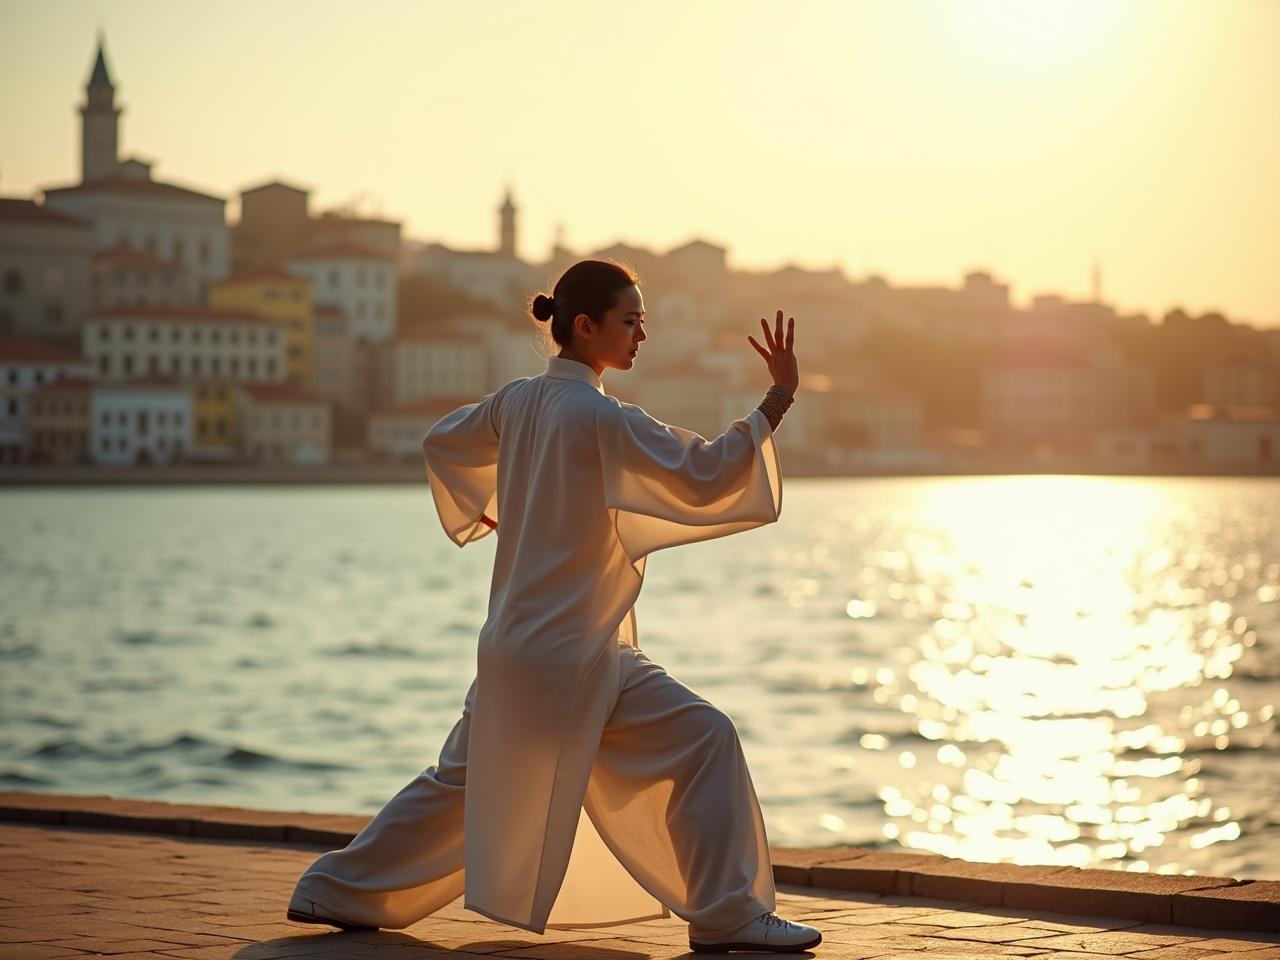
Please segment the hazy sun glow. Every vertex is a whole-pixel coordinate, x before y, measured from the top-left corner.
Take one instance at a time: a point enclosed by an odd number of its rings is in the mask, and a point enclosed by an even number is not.
[[[1064,61],[1087,57],[1103,48],[1112,37],[1129,25],[1131,9],[1112,0],[970,0],[944,8],[945,28],[961,38],[963,44],[989,57],[1001,57],[1026,61]]]

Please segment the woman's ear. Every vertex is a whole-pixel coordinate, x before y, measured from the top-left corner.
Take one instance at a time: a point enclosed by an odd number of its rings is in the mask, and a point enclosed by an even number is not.
[[[584,313],[580,313],[574,317],[574,327],[578,335],[586,339],[591,339],[593,332],[593,325],[588,315]]]

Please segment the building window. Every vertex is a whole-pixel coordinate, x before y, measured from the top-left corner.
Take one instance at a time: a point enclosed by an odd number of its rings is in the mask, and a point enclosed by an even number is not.
[[[276,366],[274,358],[268,358],[266,361],[266,373],[270,376],[274,376],[276,371]]]
[[[131,326],[125,325],[122,329],[123,340],[132,341],[134,334],[133,328]]]
[[[233,330],[229,332],[228,340],[232,344],[237,344],[239,341],[239,331]]]
[[[221,331],[216,328],[210,331],[210,339],[212,343],[221,343]]]
[[[210,246],[207,238],[201,238],[199,245],[199,262],[202,264],[207,264],[210,257]]]
[[[329,272],[329,287],[336,290],[339,286],[339,271],[335,268],[331,268]]]
[[[20,294],[23,290],[24,284],[22,274],[16,269],[10,269],[4,273],[3,290],[5,294]]]
[[[212,357],[210,362],[211,374],[216,376],[221,374],[221,358],[217,356]]]
[[[109,357],[105,354],[99,357],[99,372],[104,375],[109,374]]]
[[[250,357],[247,362],[248,366],[248,373],[251,377],[256,376],[257,370],[256,357]]]
[[[133,370],[133,354],[125,354],[123,357],[123,368],[126,375],[132,374]]]
[[[356,269],[356,286],[361,287],[366,286],[367,280],[367,271],[363,266]]]
[[[147,235],[145,242],[145,246],[148,251],[154,253],[157,247],[157,241],[154,235]]]
[[[232,356],[229,361],[230,371],[231,376],[239,376],[239,357]]]
[[[180,328],[176,326],[171,328],[171,333],[170,338],[171,342],[178,342],[180,339]]]

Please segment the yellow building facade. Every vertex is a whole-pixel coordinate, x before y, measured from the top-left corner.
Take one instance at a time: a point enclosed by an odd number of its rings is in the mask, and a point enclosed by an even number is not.
[[[313,299],[310,280],[273,267],[231,275],[213,284],[210,289],[210,305],[217,308],[248,311],[280,322],[286,332],[286,383],[301,388],[311,383]]]

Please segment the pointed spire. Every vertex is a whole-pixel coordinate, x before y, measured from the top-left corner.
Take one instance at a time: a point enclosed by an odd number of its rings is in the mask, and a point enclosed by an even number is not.
[[[113,87],[106,63],[104,49],[105,40],[102,30],[99,29],[97,41],[97,56],[88,85],[90,88],[100,86]]]

